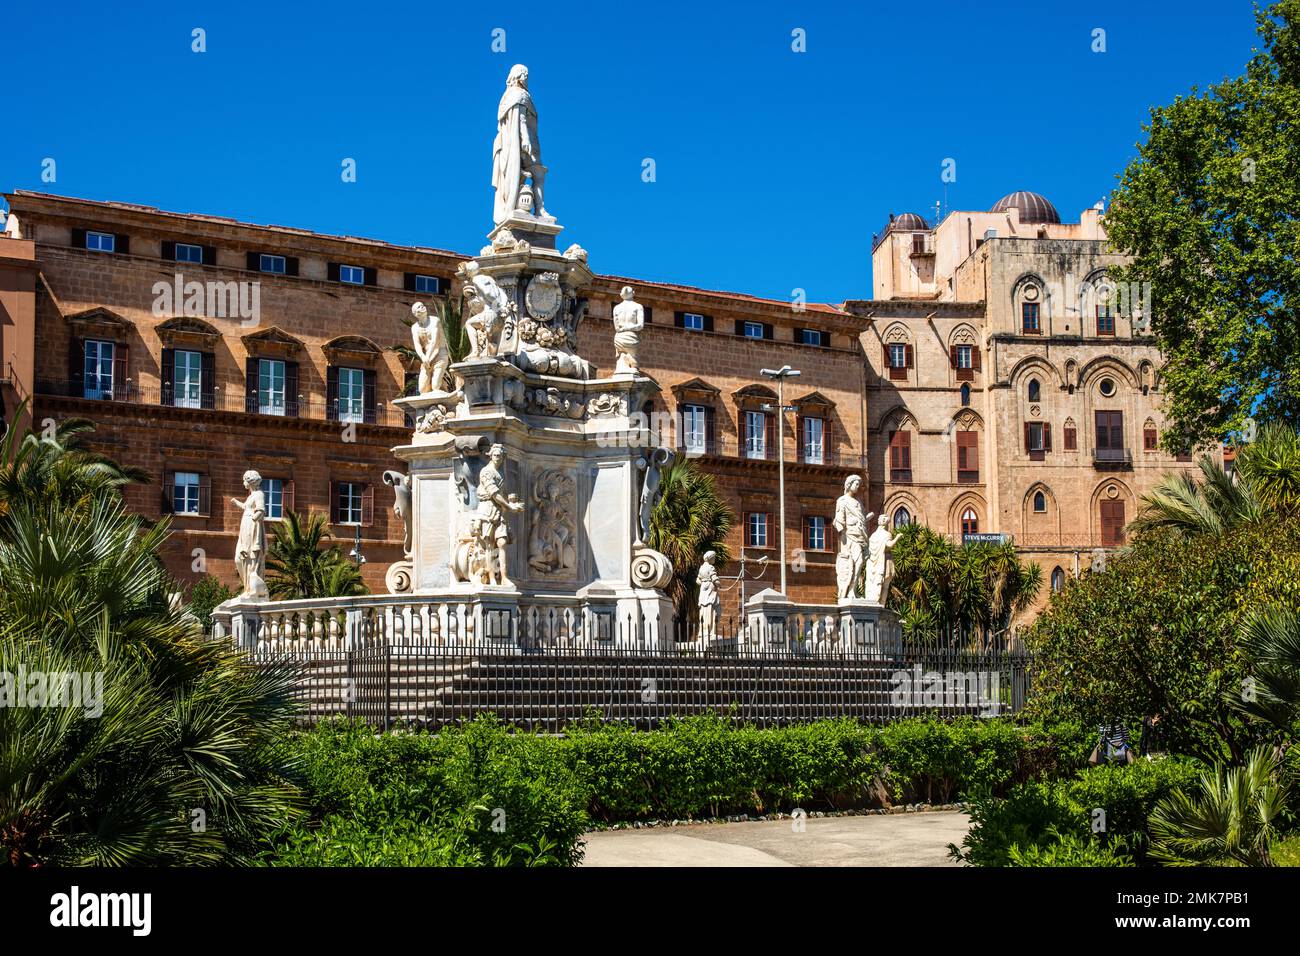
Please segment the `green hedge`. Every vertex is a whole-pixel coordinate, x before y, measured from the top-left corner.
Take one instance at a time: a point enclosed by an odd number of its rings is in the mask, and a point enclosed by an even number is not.
[[[1140,761],[1131,765],[1106,765],[1082,770],[1069,779],[1027,782],[1016,786],[1004,797],[988,795],[975,798],[969,805],[972,826],[961,847],[951,847],[954,856],[969,864],[980,866],[1130,866],[1144,860],[1147,847],[1147,820],[1154,803],[1173,790],[1193,783],[1202,769],[1193,760],[1170,758],[1156,761]]]
[[[552,740],[527,734],[513,734],[489,717],[436,734],[398,732],[378,737],[361,723],[325,722],[297,739],[303,785],[310,798],[311,821],[281,830],[264,859],[278,865],[570,865],[580,858],[579,838],[586,826],[587,788],[562,761]]]
[[[302,783],[310,799],[310,820],[279,831],[263,860],[280,865],[570,865],[581,857],[580,836],[590,821],[616,822],[660,818],[683,819],[795,809],[844,809],[901,802],[943,802],[974,793],[1002,794],[1021,782],[1053,779],[1085,762],[1090,735],[1078,726],[1022,726],[1003,721],[908,720],[877,728],[842,719],[767,729],[736,725],[717,715],[676,720],[651,733],[593,720],[572,727],[563,738],[515,732],[488,717],[434,734],[400,732],[378,736],[363,725],[341,721],[323,723],[294,739]]]
[[[589,783],[593,794],[591,816],[607,822],[655,818],[690,818],[794,809],[846,809],[914,802],[943,803],[976,792],[1000,793],[1016,782],[1059,775],[1080,766],[1086,759],[1089,735],[1077,725],[1019,726],[1003,721],[909,719],[882,726],[864,725],[851,720],[834,720],[763,729],[735,725],[720,716],[701,716],[673,721],[651,733],[595,722],[576,727],[558,744],[568,764]]]

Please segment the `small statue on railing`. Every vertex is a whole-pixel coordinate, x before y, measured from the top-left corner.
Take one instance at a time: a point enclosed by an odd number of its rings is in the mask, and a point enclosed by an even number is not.
[[[889,553],[898,541],[900,536],[892,534],[888,526],[888,516],[881,514],[878,520],[878,526],[869,539],[869,551],[866,565],[864,595],[869,602],[883,605],[888,599],[889,587],[893,574],[893,563]]]
[[[265,572],[266,544],[264,524],[266,509],[264,492],[260,489],[262,478],[256,470],[247,470],[243,476],[243,485],[250,493],[244,501],[232,497],[231,501],[242,513],[235,553],[235,563],[243,588],[240,598],[262,600],[270,597],[264,580]]]
[[[867,523],[874,513],[867,513],[856,497],[863,481],[859,475],[850,475],[844,481],[844,492],[837,501],[833,524],[839,539],[839,549],[836,560],[837,592],[839,599],[859,597],[868,542]]]
[[[719,577],[715,564],[717,556],[715,551],[710,550],[705,553],[697,575],[698,591],[698,629],[701,645],[716,638],[716,627],[721,605],[718,587]]]
[[[624,286],[620,292],[621,302],[614,306],[612,316],[615,333],[614,338],[615,351],[617,359],[615,373],[639,373],[638,354],[640,335],[645,325],[644,307],[634,301],[634,289],[630,286]]]

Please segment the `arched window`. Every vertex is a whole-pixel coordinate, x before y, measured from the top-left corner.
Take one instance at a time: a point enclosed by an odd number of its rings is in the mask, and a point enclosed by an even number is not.
[[[892,524],[894,528],[902,528],[912,523],[912,517],[909,511],[906,507],[900,507],[893,513]]]
[[[1051,572],[1051,591],[1058,593],[1063,590],[1065,579],[1065,574],[1062,568],[1058,566]]]
[[[1028,381],[1028,400],[1031,402],[1039,402],[1041,397],[1041,388],[1038,380],[1035,378]]]
[[[978,533],[978,518],[976,513],[972,508],[968,508],[963,511],[961,518],[962,535]]]
[[[1045,513],[1047,509],[1045,494],[1041,491],[1036,491],[1033,497],[1033,511],[1036,513]]]
[[[963,384],[961,387],[961,405],[967,408],[970,404],[971,389],[969,384]]]

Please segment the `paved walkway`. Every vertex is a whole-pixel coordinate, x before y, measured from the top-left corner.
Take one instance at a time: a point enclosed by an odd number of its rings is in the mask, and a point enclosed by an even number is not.
[[[795,832],[791,820],[698,824],[683,826],[594,832],[586,835],[585,866],[616,867],[734,866],[739,867],[786,866],[957,866],[948,856],[948,843],[960,844],[969,827],[966,815],[956,810],[914,813],[820,818],[803,820],[804,832]]]

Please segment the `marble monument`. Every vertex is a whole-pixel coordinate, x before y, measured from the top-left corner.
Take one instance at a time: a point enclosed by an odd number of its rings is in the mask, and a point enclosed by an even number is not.
[[[537,141],[537,111],[528,88],[527,69],[512,68],[500,109],[493,155],[494,223],[487,246],[461,269],[471,350],[465,360],[448,367],[458,386],[455,394],[442,393],[436,380],[420,394],[396,400],[417,422],[409,443],[393,449],[407,469],[401,480],[385,478],[399,496],[397,507],[409,515],[409,557],[389,570],[388,583],[392,593],[456,597],[479,612],[473,620],[484,621],[502,611],[522,621],[522,608],[544,606],[575,614],[593,628],[632,620],[634,632],[671,642],[673,607],[662,591],[674,573],[670,562],[646,543],[661,473],[676,457],[670,449],[646,447],[643,424],[636,414],[661,391],[657,382],[636,370],[634,342],[631,364],[602,380],[576,349],[587,306],[583,291],[592,281],[587,252],[575,243],[560,253],[554,240],[563,227],[541,205],[542,168]],[[437,371],[437,349],[425,339],[421,359]],[[645,321],[640,314],[627,319],[632,335]]]

